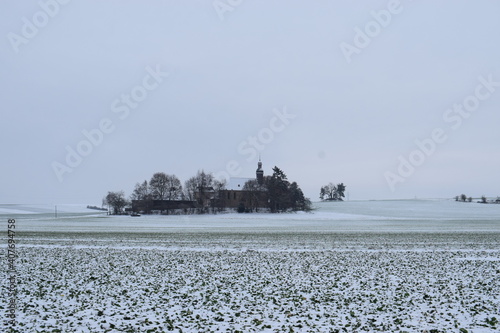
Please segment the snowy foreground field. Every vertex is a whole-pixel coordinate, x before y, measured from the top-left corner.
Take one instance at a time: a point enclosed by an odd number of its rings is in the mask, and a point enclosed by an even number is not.
[[[392,201],[321,203],[313,213],[271,215],[263,214],[230,214],[199,216],[170,216],[110,217],[76,206],[59,207],[59,217],[55,220],[53,207],[0,205],[0,215],[7,231],[7,219],[16,218],[17,283],[17,331],[22,332],[360,332],[499,332],[500,326],[500,205],[485,205],[439,200]],[[0,305],[5,314],[7,303],[7,283],[3,283]],[[2,267],[2,281],[6,281],[6,263]],[[2,251],[2,262],[6,262],[6,251]]]

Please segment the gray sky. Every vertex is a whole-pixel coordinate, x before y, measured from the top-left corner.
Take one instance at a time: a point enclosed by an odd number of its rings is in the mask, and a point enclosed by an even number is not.
[[[307,196],[317,201],[320,187],[330,182],[345,182],[351,200],[426,197],[451,197],[463,192],[473,196],[500,196],[500,130],[500,26],[498,1],[242,1],[236,0],[160,1],[37,0],[0,2],[0,93],[2,104],[0,128],[0,203],[72,203],[99,204],[108,190],[124,190],[129,196],[135,184],[160,171],[177,175],[183,182],[199,170],[242,177],[254,176],[259,153],[267,175],[275,164],[301,186]]]

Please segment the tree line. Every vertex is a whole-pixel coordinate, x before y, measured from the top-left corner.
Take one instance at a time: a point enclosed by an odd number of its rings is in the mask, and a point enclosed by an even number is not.
[[[497,199],[490,200],[485,196],[483,195],[478,203],[482,203],[486,204],[491,203],[500,204],[500,197],[495,198]],[[464,202],[472,202],[473,200],[473,198],[471,197],[467,197],[467,195],[463,194],[455,196],[455,201]]]
[[[149,181],[145,180],[136,184],[132,193],[127,200],[124,191],[110,192],[103,198],[103,205],[108,206],[112,214],[122,214],[125,208],[130,207],[132,200],[159,200],[174,201],[181,200],[194,203],[193,207],[183,211],[188,214],[197,213],[215,213],[227,210],[226,181],[217,179],[210,173],[200,170],[196,175],[185,181],[183,185],[177,176],[160,172],[155,173]],[[244,183],[242,201],[237,208],[238,212],[250,212],[265,210],[273,213],[291,211],[306,211],[311,210],[311,202],[305,196],[297,183],[288,181],[286,174],[277,167],[273,167],[273,175],[264,177],[261,184],[255,179]]]

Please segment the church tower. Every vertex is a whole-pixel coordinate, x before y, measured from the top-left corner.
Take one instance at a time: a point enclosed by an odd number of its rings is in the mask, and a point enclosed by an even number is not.
[[[259,156],[258,169],[256,171],[256,176],[258,184],[261,185],[264,183],[264,172],[262,168],[262,163]]]

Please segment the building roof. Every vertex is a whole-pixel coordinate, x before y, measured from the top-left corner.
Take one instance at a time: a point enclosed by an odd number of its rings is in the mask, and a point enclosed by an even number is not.
[[[243,190],[243,188],[246,182],[250,180],[255,180],[255,178],[247,178],[237,177],[233,177],[229,179],[229,181],[226,186],[227,190],[239,191]]]

